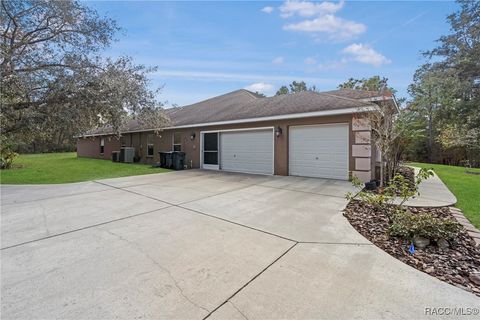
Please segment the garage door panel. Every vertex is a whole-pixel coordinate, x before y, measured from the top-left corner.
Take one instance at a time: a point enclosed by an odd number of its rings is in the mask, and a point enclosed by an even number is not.
[[[273,134],[271,130],[266,130],[262,131],[223,132],[220,137],[221,151],[220,159],[221,165],[221,170],[241,172],[269,174],[273,174]]]
[[[320,125],[291,127],[289,131],[289,175],[327,178],[348,180],[348,124],[340,124],[338,125]]]
[[[314,168],[319,167],[327,169],[331,168],[334,169],[344,169],[347,164],[348,163],[337,162],[339,163],[332,163],[332,161],[316,161],[315,164],[312,164],[313,161],[297,161],[293,163],[292,164],[292,165],[305,166],[303,167],[310,168]]]

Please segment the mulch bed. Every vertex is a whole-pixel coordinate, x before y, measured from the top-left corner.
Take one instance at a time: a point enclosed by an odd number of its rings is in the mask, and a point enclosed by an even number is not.
[[[473,239],[464,231],[454,240],[449,242],[449,248],[441,249],[435,245],[430,245],[423,249],[416,249],[413,256],[409,251],[410,242],[404,239],[388,236],[387,231],[389,224],[387,216],[381,212],[377,212],[373,207],[354,199],[349,203],[344,211],[344,215],[355,229],[374,244],[392,256],[413,267],[439,279],[480,296],[480,282],[475,283],[479,278],[472,280],[473,274],[480,272],[480,248],[476,247]],[[432,208],[420,208],[408,207],[412,213],[430,213],[441,218],[453,218],[448,207]]]

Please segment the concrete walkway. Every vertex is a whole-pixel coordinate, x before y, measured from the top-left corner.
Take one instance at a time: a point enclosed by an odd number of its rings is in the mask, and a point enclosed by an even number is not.
[[[415,207],[436,207],[449,206],[454,205],[457,201],[456,197],[453,194],[436,174],[434,172],[434,176],[420,183],[419,188],[419,193],[421,194],[416,196],[416,197],[405,202],[405,205]],[[415,174],[417,174],[420,169],[414,166]],[[399,203],[402,201],[400,199],[396,199],[395,203]]]
[[[2,186],[1,309],[2,319],[313,319],[433,319],[425,310],[435,308],[473,308],[480,306],[480,298],[410,267],[377,248],[353,229],[341,212],[347,202],[343,195],[353,187],[348,181],[287,177],[265,176],[189,170],[185,171],[62,185],[40,186]],[[476,315],[456,317],[452,315],[441,318],[475,319]]]

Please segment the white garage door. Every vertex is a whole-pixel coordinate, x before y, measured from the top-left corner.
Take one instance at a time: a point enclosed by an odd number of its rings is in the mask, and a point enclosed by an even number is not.
[[[220,136],[220,169],[227,171],[267,174],[273,174],[273,134],[272,130],[264,130],[262,131],[248,131],[226,132],[222,132]]]
[[[289,130],[289,175],[337,179],[347,180],[349,178],[348,171],[348,140],[349,129],[347,124],[336,124],[334,125],[319,125],[291,127]]]

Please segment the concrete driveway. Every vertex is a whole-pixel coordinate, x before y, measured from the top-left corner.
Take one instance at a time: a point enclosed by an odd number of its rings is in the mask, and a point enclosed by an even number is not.
[[[424,308],[479,308],[480,298],[415,270],[391,257],[371,244],[351,227],[340,212],[346,204],[344,194],[352,188],[348,182],[308,178],[263,176],[190,170],[186,171],[63,185],[33,186],[2,186],[1,221],[2,240],[1,301],[2,319],[129,319],[136,318],[159,319],[211,319],[320,318],[328,319],[377,318],[393,319],[432,318]]]

